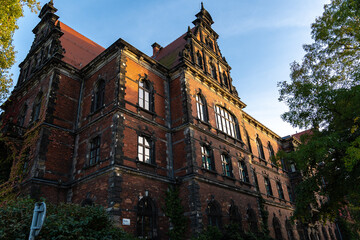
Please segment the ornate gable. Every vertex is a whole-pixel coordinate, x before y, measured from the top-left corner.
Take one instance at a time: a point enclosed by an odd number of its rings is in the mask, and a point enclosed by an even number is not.
[[[25,82],[47,62],[50,58],[54,56],[59,58],[59,59],[63,58],[63,49],[61,45],[60,38],[63,34],[60,29],[60,24],[58,20],[59,17],[54,13],[58,10],[53,6],[53,1],[51,0],[50,2],[44,5],[40,12],[39,17],[41,20],[33,30],[35,37],[30,50],[25,59],[19,66],[21,68],[19,77],[18,82],[16,87],[20,86]]]

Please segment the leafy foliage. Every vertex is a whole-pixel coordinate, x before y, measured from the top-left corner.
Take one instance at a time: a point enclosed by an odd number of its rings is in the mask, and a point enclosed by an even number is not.
[[[217,227],[209,226],[200,234],[196,237],[193,237],[192,240],[273,240],[272,238],[262,232],[254,233],[250,232],[246,233],[242,231],[239,225],[231,223],[231,224],[225,226],[223,231],[220,231]]]
[[[80,207],[79,205],[63,203],[59,205],[47,204],[47,211],[45,221],[39,235],[35,239],[56,239],[60,240],[73,239],[90,239],[94,240],[99,239],[105,239],[109,240],[114,239],[134,239],[125,233],[119,228],[115,227],[103,207],[99,206],[92,206]],[[35,200],[24,198],[1,203],[3,204],[0,209],[0,239],[27,239],[30,229]]]
[[[12,83],[11,75],[9,75],[8,69],[14,64],[15,60],[15,54],[14,47],[12,43],[14,31],[18,28],[17,21],[18,19],[23,16],[23,7],[26,6],[30,8],[33,13],[40,9],[40,3],[35,0],[7,0],[1,2],[0,7],[0,102],[6,98]]]
[[[179,195],[179,191],[178,187],[174,187],[170,186],[168,191],[166,192],[165,199],[165,204],[164,211],[166,216],[169,217],[172,226],[168,233],[170,239],[175,240],[181,240],[186,238],[185,231],[186,233],[187,219],[184,215],[184,211],[183,207],[181,203],[181,199]]]
[[[2,138],[0,138],[0,181],[0,185],[5,182],[9,179],[10,174],[14,156],[12,154],[9,147],[7,145],[6,141]]]
[[[288,160],[296,162],[297,166],[303,173],[304,181],[300,183],[296,190],[296,206],[295,217],[304,221],[310,221],[334,219],[338,214],[340,209],[359,208],[359,201],[360,187],[359,183],[360,173],[360,130],[359,126],[360,108],[360,2],[356,0],[332,0],[330,4],[325,5],[323,15],[312,24],[312,37],[315,43],[304,45],[305,55],[301,63],[294,62],[291,66],[291,82],[279,82],[280,92],[280,101],[284,101],[289,107],[289,111],[283,114],[282,118],[297,127],[313,129],[312,135],[304,136],[302,140],[303,144],[294,152],[287,155]],[[316,211],[309,211],[310,207]]]

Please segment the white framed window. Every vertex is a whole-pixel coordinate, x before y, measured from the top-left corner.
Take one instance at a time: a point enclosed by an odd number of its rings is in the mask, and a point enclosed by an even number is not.
[[[239,170],[240,180],[244,182],[249,182],[249,178],[248,174],[247,167],[244,161],[239,161]]]
[[[237,132],[236,134],[237,126],[236,121],[232,114],[230,113],[225,109],[219,106],[215,106],[215,111],[217,128],[221,131],[232,137],[237,138]]]
[[[213,158],[212,151],[210,147],[206,146],[201,146],[202,163],[202,167],[206,169],[214,171],[215,169]]]
[[[233,177],[232,169],[232,165],[231,161],[230,156],[226,154],[222,154],[221,157],[222,166],[223,172],[224,175],[229,177]]]
[[[140,107],[150,111],[151,110],[151,98],[150,100],[151,94],[150,87],[148,82],[144,80],[143,80],[139,82],[139,97],[138,102],[139,100],[139,105]]]
[[[152,162],[151,156],[152,150],[152,143],[148,137],[142,136],[138,136],[138,159],[140,162],[149,163],[151,164]]]
[[[196,97],[197,114],[197,117],[202,121],[207,122],[208,120],[207,115],[207,111],[206,102],[204,100],[203,96],[201,94],[197,94]]]

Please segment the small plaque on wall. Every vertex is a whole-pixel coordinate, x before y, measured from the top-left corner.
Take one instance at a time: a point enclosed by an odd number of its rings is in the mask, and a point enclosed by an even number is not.
[[[130,219],[124,218],[122,220],[122,225],[129,226],[130,224]]]

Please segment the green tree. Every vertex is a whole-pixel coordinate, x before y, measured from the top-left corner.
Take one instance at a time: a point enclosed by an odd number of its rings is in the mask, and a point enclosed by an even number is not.
[[[9,74],[9,68],[14,64],[15,60],[15,53],[13,43],[12,44],[14,31],[18,28],[17,21],[18,19],[23,16],[23,10],[25,5],[30,8],[33,13],[40,9],[40,3],[35,0],[2,0],[0,6],[0,102],[7,98],[9,92],[9,88],[13,85],[12,84],[11,74]]]
[[[280,82],[280,101],[284,101],[289,107],[289,111],[282,115],[283,119],[287,121],[296,127],[313,129],[313,133],[302,138],[303,144],[294,152],[285,156],[290,160],[295,162],[304,175],[304,180],[297,188],[297,193],[295,217],[304,221],[311,221],[333,219],[337,216],[340,210],[351,211],[359,208],[360,186],[359,182],[360,174],[360,84],[360,0],[332,0],[330,4],[325,5],[323,15],[317,18],[312,25],[312,37],[315,43],[304,45],[305,55],[301,63],[295,62],[291,64],[291,82]],[[310,207],[317,210],[308,212]],[[358,214],[353,212],[355,219]]]
[[[184,215],[184,211],[183,207],[181,203],[181,199],[179,195],[179,188],[177,187],[169,186],[168,190],[165,194],[165,202],[164,211],[166,216],[170,218],[171,227],[168,233],[170,239],[175,240],[181,240],[186,238],[186,229],[187,223],[188,225],[187,219]]]
[[[35,238],[39,240],[51,239],[66,240],[74,239],[93,240],[102,239],[109,240],[114,239],[118,240],[125,239],[123,240],[135,239],[124,232],[121,228],[115,227],[104,208],[100,206],[89,206],[83,207],[73,204],[62,204],[57,205],[51,204],[47,204],[47,211],[45,221],[39,235]],[[29,234],[35,200],[27,198],[20,198],[18,199],[0,203],[0,239],[27,239]]]

